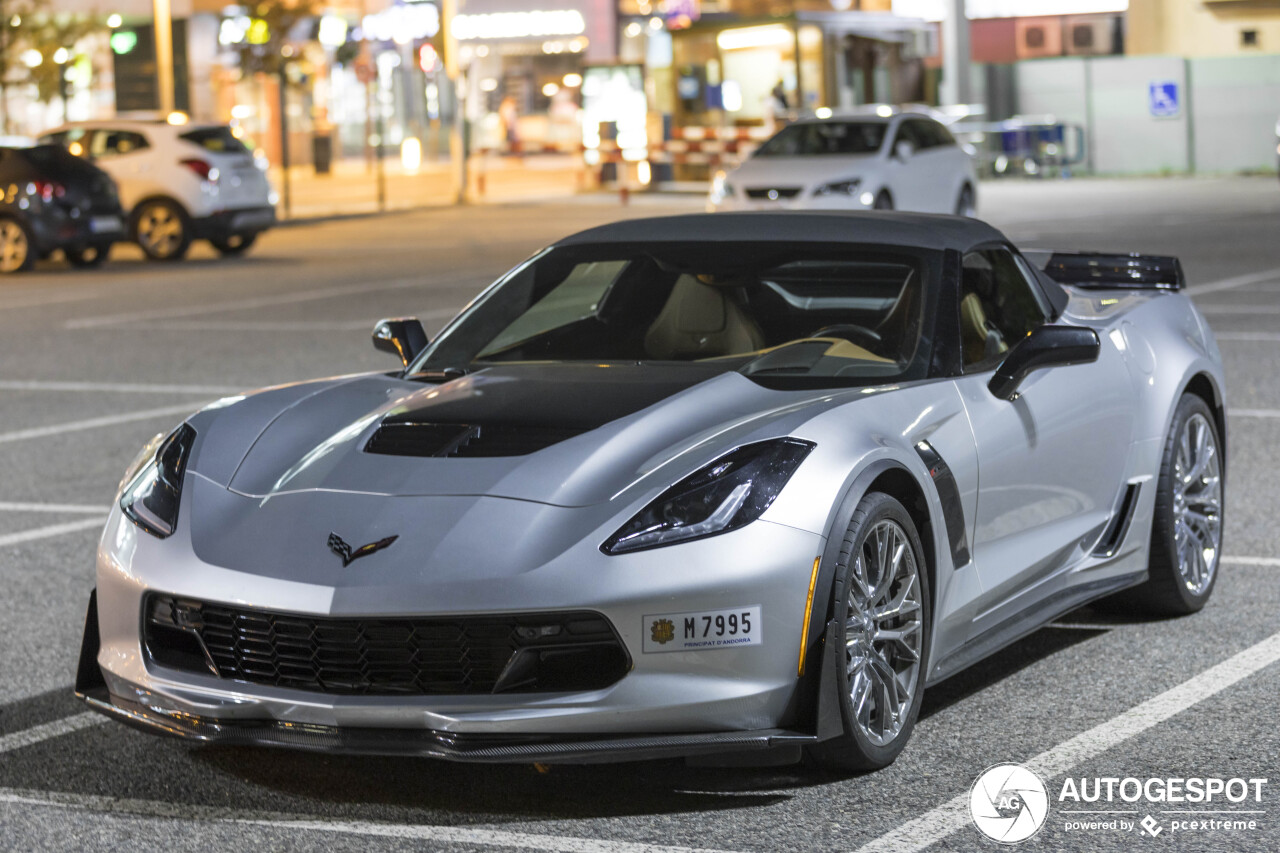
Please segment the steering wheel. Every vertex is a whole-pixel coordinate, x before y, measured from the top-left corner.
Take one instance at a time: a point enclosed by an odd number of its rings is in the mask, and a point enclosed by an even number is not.
[[[871,329],[853,323],[844,323],[825,326],[810,334],[810,338],[833,337],[842,338],[873,352],[878,349],[882,342],[880,335]]]

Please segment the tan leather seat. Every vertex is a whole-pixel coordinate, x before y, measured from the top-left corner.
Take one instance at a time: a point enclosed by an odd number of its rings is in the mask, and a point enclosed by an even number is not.
[[[733,301],[722,287],[707,285],[688,275],[681,275],[677,280],[666,303],[646,334],[645,349],[650,358],[669,360],[708,358],[756,351],[764,346],[764,337],[756,323]]]
[[[999,335],[991,331],[979,296],[975,293],[969,293],[960,302],[960,320],[963,361],[965,365],[975,364],[993,356],[1007,351],[1008,346]]]

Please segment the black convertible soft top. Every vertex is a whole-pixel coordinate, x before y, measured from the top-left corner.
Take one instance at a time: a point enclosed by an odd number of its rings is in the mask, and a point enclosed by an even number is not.
[[[943,215],[876,211],[789,211],[785,212],[735,212],[685,215],[625,220],[585,230],[559,241],[556,245],[578,245],[596,243],[708,241],[857,243],[916,247],[929,250],[955,250],[964,252],[979,244],[1006,241],[1004,235],[986,223],[975,219]]]

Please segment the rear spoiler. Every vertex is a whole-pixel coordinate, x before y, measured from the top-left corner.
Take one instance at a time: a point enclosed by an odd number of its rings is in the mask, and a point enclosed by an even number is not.
[[[1029,251],[1023,253],[1050,278],[1061,285],[1090,289],[1182,290],[1187,284],[1179,259],[1175,257],[1139,254],[1082,253]]]

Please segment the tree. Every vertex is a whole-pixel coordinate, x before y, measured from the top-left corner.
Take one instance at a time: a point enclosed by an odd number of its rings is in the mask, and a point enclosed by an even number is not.
[[[29,69],[29,79],[36,85],[38,100],[47,103],[56,97],[63,98],[65,107],[65,70],[83,54],[78,52],[77,45],[86,37],[106,30],[105,23],[97,17],[83,14],[58,13],[52,14],[43,13],[31,16],[32,23],[28,33],[31,50],[38,51],[42,59],[41,63]]]
[[[239,46],[241,70],[248,73],[282,74],[294,56],[295,49],[290,40],[299,24],[318,15],[320,6],[319,0],[264,0],[259,3],[245,6],[250,22],[243,41]]]
[[[105,28],[104,21],[92,15],[51,12],[48,0],[0,0],[0,109],[3,113],[3,129],[6,134],[11,130],[8,100],[10,86],[35,84],[39,101],[47,102],[63,94],[65,69],[77,60],[76,44],[84,38]],[[37,63],[33,61],[36,54],[41,60]]]
[[[246,8],[250,17],[244,40],[239,45],[241,71],[245,73],[263,73],[276,76],[278,81],[278,111],[277,119],[280,138],[280,164],[282,168],[282,201],[287,216],[290,208],[289,151],[287,109],[287,92],[290,81],[289,66],[301,58],[301,51],[293,42],[300,24],[318,15],[320,0],[264,0]]]

